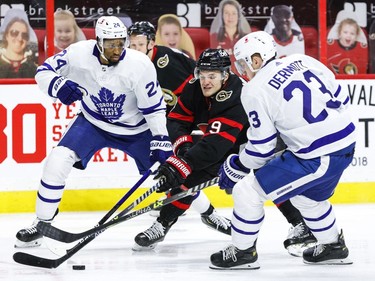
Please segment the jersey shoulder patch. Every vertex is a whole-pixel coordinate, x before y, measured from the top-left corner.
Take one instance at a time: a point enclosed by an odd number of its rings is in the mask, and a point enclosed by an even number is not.
[[[157,65],[159,68],[163,68],[167,66],[169,63],[169,58],[168,54],[166,54],[162,57],[160,57],[157,61]]]
[[[233,91],[227,91],[223,90],[219,92],[216,95],[216,100],[219,102],[223,102],[231,97],[233,93]]]

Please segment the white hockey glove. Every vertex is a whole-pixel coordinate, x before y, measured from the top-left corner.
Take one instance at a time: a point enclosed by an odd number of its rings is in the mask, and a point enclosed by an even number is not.
[[[150,158],[151,164],[158,162],[162,164],[171,156],[173,155],[172,145],[169,137],[167,136],[158,135],[153,137],[151,142],[150,143]]]

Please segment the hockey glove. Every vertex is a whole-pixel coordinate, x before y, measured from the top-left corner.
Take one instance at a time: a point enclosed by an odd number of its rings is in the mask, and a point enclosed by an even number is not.
[[[79,85],[76,83],[64,77],[59,76],[54,79],[54,83],[52,87],[52,91],[51,96],[56,97],[65,105],[69,105],[78,100],[82,100],[83,94],[83,92],[79,89]]]
[[[174,156],[170,156],[166,161],[166,162],[159,167],[157,173],[153,179],[159,179],[161,184],[157,192],[164,192],[174,188],[178,187],[185,182],[186,178],[192,173],[192,169],[188,163],[184,159]]]
[[[166,159],[171,156],[173,155],[172,145],[169,137],[167,136],[163,136],[159,135],[153,137],[151,142],[150,143],[150,160],[152,164],[158,162],[162,164],[165,163]]]
[[[242,164],[239,159],[239,156],[235,154],[231,154],[221,166],[218,173],[219,177],[219,181],[218,186],[219,184],[220,189],[225,189],[225,190],[227,194],[231,194],[233,189],[234,185],[248,174],[250,173],[250,169],[249,169],[242,165]]]
[[[174,142],[173,147],[173,151],[175,155],[179,157],[183,157],[188,150],[193,146],[193,140],[191,135],[185,135],[181,136]]]

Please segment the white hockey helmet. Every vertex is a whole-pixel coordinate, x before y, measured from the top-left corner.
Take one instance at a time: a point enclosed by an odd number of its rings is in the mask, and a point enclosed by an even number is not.
[[[113,16],[101,16],[97,21],[95,29],[95,32],[98,44],[101,49],[103,48],[103,43],[104,39],[118,39],[123,38],[125,39],[125,43],[127,43],[127,29],[123,22],[117,17]],[[127,46],[127,44],[124,45]]]
[[[255,54],[259,54],[263,61],[261,68],[270,60],[277,56],[276,43],[271,35],[264,31],[257,31],[248,34],[240,39],[234,46],[234,55],[236,59],[235,65],[240,74],[242,75],[244,71],[244,63],[246,63],[252,72],[256,72],[260,69],[254,70],[252,66],[252,56]]]

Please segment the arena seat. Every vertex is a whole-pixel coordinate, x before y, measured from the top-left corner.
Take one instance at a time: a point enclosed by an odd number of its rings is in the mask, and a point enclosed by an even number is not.
[[[301,26],[301,29],[304,37],[305,45],[305,54],[313,57],[317,59],[319,59],[319,52],[318,43],[319,41],[318,32],[316,28],[311,26]]]
[[[198,58],[199,56],[205,49],[210,47],[210,35],[208,29],[204,28],[187,27],[189,28],[184,28],[191,38],[194,44],[196,56]]]
[[[39,64],[42,64],[46,58],[45,47],[45,42],[46,30],[44,29],[34,29],[34,31],[37,37],[38,43],[38,47],[39,59],[38,57]]]
[[[91,39],[95,39],[96,38],[95,33],[95,28],[89,28],[85,27],[87,28],[81,28],[82,31],[85,35],[87,40]]]

